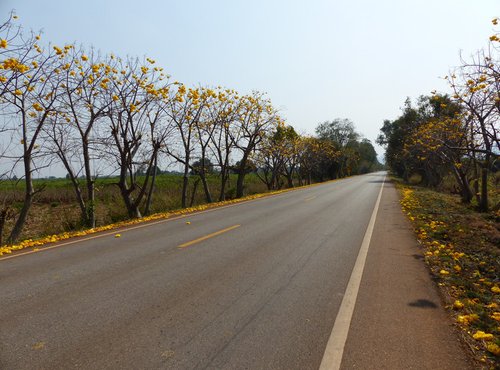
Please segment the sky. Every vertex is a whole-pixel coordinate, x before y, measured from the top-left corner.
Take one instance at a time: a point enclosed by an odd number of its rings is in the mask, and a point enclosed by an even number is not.
[[[288,123],[302,134],[313,134],[318,123],[337,118],[350,118],[360,133],[374,143],[384,119],[396,119],[406,98],[416,98],[432,91],[449,92],[443,77],[455,66],[460,65],[460,54],[466,57],[486,45],[493,30],[492,19],[500,14],[500,0],[357,0],[344,1],[324,0],[245,0],[160,0],[156,1],[104,0],[66,1],[0,0],[0,14],[4,20],[11,10],[15,10],[23,27],[37,32],[43,30],[43,40],[59,45],[72,42],[122,56],[146,56],[155,59],[174,79],[189,85],[225,86],[244,94],[255,90],[266,92]],[[376,146],[379,156],[383,156],[383,149]]]

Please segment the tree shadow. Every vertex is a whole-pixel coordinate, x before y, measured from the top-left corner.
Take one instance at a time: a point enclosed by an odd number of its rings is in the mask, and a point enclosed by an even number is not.
[[[409,306],[421,308],[434,308],[434,309],[438,307],[435,303],[429,300],[425,299],[418,299],[418,300],[408,303]]]

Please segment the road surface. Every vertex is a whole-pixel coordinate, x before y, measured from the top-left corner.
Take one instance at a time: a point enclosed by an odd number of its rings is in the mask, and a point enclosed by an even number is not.
[[[101,235],[69,245],[0,261],[0,369],[319,369],[359,251],[383,183],[385,173],[377,173],[324,184],[130,229],[118,231],[121,236]],[[343,360],[343,368],[364,368],[363,357],[370,366],[374,361],[355,349],[363,342],[364,329],[371,325],[370,315],[376,307],[363,314],[363,307],[370,306],[369,289],[379,290],[363,280],[360,293],[364,304],[354,312],[352,327],[357,337],[347,339],[346,352],[350,357]],[[454,356],[457,346],[453,346],[450,358]],[[404,338],[414,334],[399,332]],[[374,236],[380,238],[375,224]],[[375,342],[366,346],[377,349]]]

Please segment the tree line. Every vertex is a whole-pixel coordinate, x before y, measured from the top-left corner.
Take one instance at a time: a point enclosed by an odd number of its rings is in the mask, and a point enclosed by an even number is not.
[[[7,239],[10,244],[19,238],[36,195],[44,189],[33,181],[35,175],[48,166],[63,166],[72,185],[80,210],[82,225],[95,228],[96,177],[102,169],[117,174],[116,184],[129,217],[136,218],[150,213],[160,161],[167,160],[182,171],[181,206],[188,206],[188,186],[190,176],[198,176],[207,202],[225,200],[230,173],[236,175],[236,197],[244,196],[245,176],[254,171],[270,190],[299,185],[371,171],[378,164],[373,146],[356,132],[352,121],[339,119],[319,124],[316,137],[301,135],[285,122],[266,94],[256,91],[246,95],[223,87],[189,87],[173,79],[151,58],[124,58],[71,44],[62,46],[42,44],[40,35],[24,31],[16,22],[16,15],[12,15],[0,27],[0,169],[3,182],[19,173],[24,186],[24,203],[15,216],[15,223]],[[206,177],[215,171],[219,179],[218,194],[212,194]],[[0,214],[0,235],[7,212],[12,212],[12,206],[4,200]]]
[[[407,98],[402,115],[393,121],[385,120],[377,143],[386,146],[386,162],[393,172],[406,180],[413,174],[419,174],[424,184],[433,187],[440,185],[446,175],[451,174],[455,181],[463,202],[468,203],[475,199],[480,211],[486,212],[491,208],[488,198],[491,174],[497,172],[500,168],[499,158],[500,152],[499,134],[500,128],[500,39],[498,33],[490,37],[488,47],[479,51],[467,59],[462,58],[461,65],[453,70],[445,77],[450,89],[449,93],[442,94],[434,92],[428,96],[420,96],[415,105]],[[498,25],[498,19],[493,19],[493,25]],[[498,209],[500,205],[496,204],[493,208]]]

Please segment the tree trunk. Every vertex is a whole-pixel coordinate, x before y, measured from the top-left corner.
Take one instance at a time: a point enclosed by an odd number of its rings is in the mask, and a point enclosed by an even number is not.
[[[219,201],[224,201],[225,199],[225,190],[227,182],[228,174],[226,173],[227,171],[226,169],[222,170],[221,168],[221,181],[220,186]]]
[[[92,174],[90,161],[90,157],[87,138],[85,137],[83,140],[83,150],[84,164],[86,180],[87,195],[86,210],[86,216],[84,220],[87,227],[93,228],[96,226],[95,213],[95,183]]]
[[[25,178],[25,193],[23,206],[18,217],[14,226],[7,240],[7,243],[12,244],[18,240],[24,226],[30,209],[32,204],[34,192],[33,187],[31,168],[31,154],[25,154],[24,158]]]
[[[157,172],[157,155],[155,155],[154,162],[153,175],[152,173],[151,183],[147,196],[144,213],[145,215],[149,215],[150,213],[150,209],[152,201],[152,195],[155,189],[155,184]]]
[[[193,190],[191,196],[190,204],[189,207],[192,207],[194,203],[197,187],[199,183],[200,179],[196,179],[193,185]]]
[[[183,182],[182,189],[181,202],[181,206],[182,208],[186,208],[187,204],[187,196],[189,181],[189,168],[187,159],[186,158],[186,163],[184,167]]]
[[[466,173],[465,173],[461,170],[455,167],[453,167],[453,173],[460,188],[461,199],[462,203],[467,204],[469,204],[473,197],[472,188],[471,190],[470,185],[467,179]]]
[[[487,212],[489,208],[488,203],[488,182],[487,184],[488,178],[488,162],[490,161],[484,161],[486,162],[482,168],[481,169],[481,199],[479,205],[479,211],[482,212]]]

